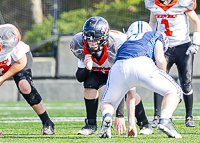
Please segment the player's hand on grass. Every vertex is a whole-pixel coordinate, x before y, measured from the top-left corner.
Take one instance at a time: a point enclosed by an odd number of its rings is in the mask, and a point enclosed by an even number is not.
[[[114,122],[116,133],[117,134],[121,135],[123,133],[123,129],[126,131],[125,121],[124,117],[116,117],[115,120],[115,124]]]
[[[91,54],[87,54],[86,56],[85,54],[84,64],[85,62],[86,67],[88,70],[92,70],[93,65],[92,56]]]
[[[129,125],[128,130],[126,136],[127,137],[134,136],[132,137],[137,137],[137,129],[135,125]]]

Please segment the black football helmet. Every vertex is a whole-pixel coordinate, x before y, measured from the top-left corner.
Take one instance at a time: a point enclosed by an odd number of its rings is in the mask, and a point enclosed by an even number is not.
[[[98,50],[94,52],[96,52],[100,50],[100,46],[105,46],[107,44],[109,35],[109,25],[107,21],[107,20],[102,17],[98,16],[93,16],[95,17],[90,17],[85,23],[82,30],[83,34],[83,37],[84,41],[100,41],[100,43],[98,47]]]

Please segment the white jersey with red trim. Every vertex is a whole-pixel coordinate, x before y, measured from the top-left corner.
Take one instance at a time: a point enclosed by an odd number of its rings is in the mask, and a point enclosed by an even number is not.
[[[187,11],[192,10],[196,8],[196,4],[195,0],[172,0],[172,2],[167,5],[165,5],[158,0],[145,0],[145,7],[155,14],[153,15],[155,15],[157,22],[157,30],[159,30],[163,32],[168,36],[170,43],[169,47],[172,47],[186,43],[191,41],[189,35],[190,34],[189,27],[189,19],[185,13]]]
[[[110,68],[114,62],[115,60],[117,51],[122,44],[126,41],[127,37],[127,35],[119,31],[111,30],[110,29],[109,35],[108,42],[104,47],[102,55],[100,59],[100,60],[97,61],[94,57],[92,57],[93,63],[93,71],[101,73],[106,74],[109,72]],[[89,54],[89,52],[86,47],[85,43],[83,39],[82,32],[78,33],[72,38],[70,45],[70,48],[73,53],[78,59],[78,67],[81,68],[85,68],[86,66],[84,62],[85,56],[87,54]]]
[[[13,49],[11,52],[7,53],[6,53],[3,51],[0,52],[0,75],[1,75],[7,71],[11,66],[14,62],[15,61],[16,61],[22,58],[24,55],[25,54],[29,51],[30,51],[30,47],[26,44],[24,42],[20,41]]]

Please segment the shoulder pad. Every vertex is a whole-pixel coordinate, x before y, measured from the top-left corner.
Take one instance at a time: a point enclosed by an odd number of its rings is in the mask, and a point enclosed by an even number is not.
[[[70,48],[72,52],[76,57],[82,61],[84,60],[84,55],[85,57],[83,47],[83,42],[82,33],[81,32],[79,33],[74,36],[73,37],[70,43]]]
[[[193,8],[195,5],[195,4],[194,0],[179,0],[179,4],[184,7],[185,7],[190,10],[193,10]]]
[[[145,6],[148,10],[149,9],[154,5],[154,0],[146,0],[143,2],[145,2]]]
[[[110,30],[109,35],[110,36],[115,39],[118,39],[124,41],[127,39],[127,35],[124,33],[120,31],[114,30]]]

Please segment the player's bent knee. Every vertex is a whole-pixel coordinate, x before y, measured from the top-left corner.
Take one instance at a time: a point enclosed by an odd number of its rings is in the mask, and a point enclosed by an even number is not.
[[[89,88],[84,88],[84,97],[87,99],[97,99],[99,97],[99,93],[98,90]]]
[[[33,106],[39,104],[42,100],[41,96],[39,94],[36,90],[37,89],[33,88],[32,89],[30,94],[24,94],[22,93],[23,96],[30,106]]]
[[[190,87],[183,87],[182,89],[185,95],[189,95],[193,93],[193,89]]]
[[[20,80],[18,84],[19,88],[19,90],[20,90],[22,94],[29,94],[31,91],[31,87],[29,83],[26,79],[22,79],[24,80]]]
[[[190,92],[184,92],[184,95],[189,95],[193,94],[193,90],[188,91]]]

